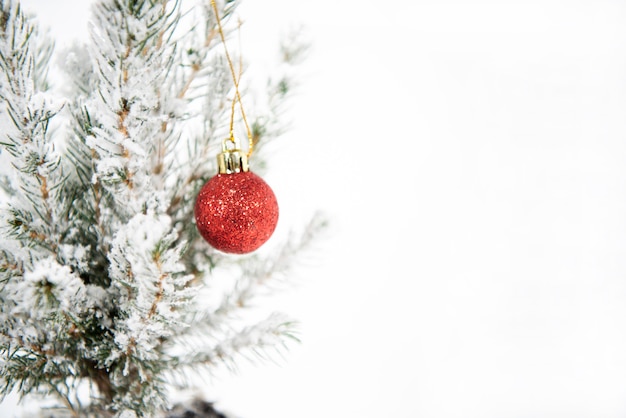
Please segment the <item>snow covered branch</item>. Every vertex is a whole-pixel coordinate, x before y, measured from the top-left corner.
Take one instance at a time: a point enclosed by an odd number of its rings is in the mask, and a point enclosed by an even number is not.
[[[275,313],[263,320],[243,321],[237,314],[276,279],[286,276],[289,268],[313,236],[314,227],[269,255],[246,257],[235,260],[208,247],[193,225],[193,202],[201,185],[215,173],[214,153],[229,130],[229,115],[233,98],[233,82],[221,51],[210,0],[196,0],[188,10],[181,0],[101,0],[94,3],[90,45],[77,45],[59,53],[68,81],[65,91],[51,90],[47,78],[53,46],[15,1],[0,1],[0,395],[16,390],[22,395],[50,395],[58,399],[61,407],[74,416],[154,417],[169,408],[168,390],[178,373],[211,369],[221,364],[233,369],[239,358],[273,358],[295,334],[294,322]],[[267,140],[281,132],[279,113],[292,81],[281,75],[278,82],[269,84],[268,105],[255,119],[255,140]],[[229,263],[239,266],[233,289],[222,290],[210,287],[220,265]],[[233,18],[238,0],[225,0],[219,7],[228,34],[239,29]],[[197,297],[201,289],[213,291],[218,304],[211,307]],[[283,50],[286,63],[297,54]]]

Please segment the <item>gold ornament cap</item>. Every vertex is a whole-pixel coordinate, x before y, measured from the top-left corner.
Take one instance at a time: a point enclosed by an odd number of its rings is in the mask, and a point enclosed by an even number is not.
[[[219,174],[230,174],[249,171],[248,160],[247,154],[241,150],[239,141],[231,136],[231,137],[223,140],[222,145],[222,152],[217,155],[218,171]],[[227,147],[227,143],[232,144],[232,148]]]

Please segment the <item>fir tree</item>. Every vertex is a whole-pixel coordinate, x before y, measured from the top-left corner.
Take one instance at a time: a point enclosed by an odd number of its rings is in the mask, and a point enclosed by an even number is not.
[[[191,382],[190,373],[207,373],[221,365],[234,366],[242,355],[268,356],[294,337],[293,323],[281,314],[272,314],[258,323],[242,322],[241,313],[272,279],[284,277],[294,257],[309,242],[321,224],[314,219],[299,237],[270,253],[233,258],[213,250],[200,238],[193,222],[193,203],[199,188],[216,172],[213,157],[227,133],[234,91],[209,0],[193,3],[164,0],[101,0],[94,5],[90,44],[73,47],[63,58],[69,88],[66,97],[59,97],[46,82],[53,45],[15,1],[0,0],[0,186],[0,377],[2,395],[17,389],[21,395],[52,395],[73,416],[156,416],[169,408],[168,389]],[[281,134],[280,107],[291,91],[290,67],[301,58],[302,46],[296,42],[283,45],[284,73],[268,85],[267,103],[251,116],[254,139],[258,146]],[[230,30],[237,27],[231,19],[238,1],[226,0],[219,9]],[[217,274],[229,274],[235,278],[231,289],[211,288],[212,280]],[[212,296],[212,304],[194,297],[202,291]],[[90,399],[81,399],[76,392],[82,387],[89,389]]]

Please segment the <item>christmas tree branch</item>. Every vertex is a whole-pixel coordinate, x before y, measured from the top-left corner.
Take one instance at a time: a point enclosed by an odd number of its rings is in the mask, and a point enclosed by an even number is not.
[[[179,49],[181,64],[178,68],[178,75],[173,78],[176,82],[176,98],[186,101],[189,112],[185,117],[191,120],[199,118],[209,119],[202,123],[201,134],[194,132],[191,136],[184,157],[178,160],[178,168],[184,172],[173,189],[174,193],[168,210],[168,214],[180,214],[180,221],[190,216],[192,207],[191,200],[201,186],[210,176],[210,168],[214,165],[207,157],[212,146],[226,136],[228,132],[216,132],[218,126],[223,126],[223,121],[227,120],[230,100],[229,95],[232,82],[222,55],[214,51],[218,37],[217,21],[209,0],[204,0],[200,22],[193,23],[191,32],[185,38],[185,47]],[[221,9],[221,18],[227,22],[234,12],[238,4],[238,1],[227,1]],[[185,239],[191,241],[199,237],[190,227],[184,233]]]
[[[164,78],[172,61],[168,56],[170,49],[164,48],[163,40],[172,29],[175,12],[166,10],[167,1],[156,2],[102,2],[96,8],[96,22],[92,30],[94,42],[98,45],[95,56],[101,80],[98,89],[98,94],[92,98],[89,113],[93,115],[95,109],[99,109],[100,126],[94,126],[91,130],[98,142],[86,136],[87,144],[96,153],[95,176],[119,204],[120,199],[124,200],[128,210],[119,214],[124,220],[141,211],[147,193],[154,195],[155,182],[152,174],[162,172],[163,163],[154,150],[161,148],[164,142],[163,136],[170,135],[167,129],[169,109],[163,99],[160,91]],[[149,119],[142,112],[150,113]]]
[[[274,283],[283,281],[288,277],[290,269],[292,269],[296,259],[301,258],[304,252],[309,249],[317,236],[326,227],[326,221],[322,215],[316,213],[299,235],[293,233],[287,242],[283,244],[273,256],[267,257],[262,261],[253,257],[243,264],[241,276],[237,281],[233,290],[226,294],[219,307],[206,318],[214,329],[220,325],[215,321],[227,322],[235,313],[243,308],[250,307],[252,299],[262,294],[262,288],[270,287]]]
[[[205,353],[203,347],[213,347],[214,342],[228,341],[232,340],[232,324],[242,320],[241,311],[252,307],[252,300],[262,294],[264,289],[276,287],[273,283],[286,279],[295,260],[302,257],[304,252],[310,249],[311,245],[325,227],[326,223],[325,218],[319,214],[315,214],[301,233],[292,235],[286,244],[282,245],[274,256],[262,261],[255,257],[250,257],[242,268],[242,274],[236,282],[233,290],[226,292],[217,308],[210,310],[206,309],[191,311],[184,321],[194,326],[179,329],[170,342],[176,346],[180,345],[187,346],[204,353],[205,358],[204,362],[207,366],[225,358],[233,358],[235,353],[230,353],[226,350],[233,345],[224,345],[216,351],[212,349]],[[292,331],[294,324],[283,318],[283,322],[290,325],[280,329]],[[282,346],[283,340],[277,338],[274,342]],[[288,333],[282,336],[292,338],[292,334]],[[244,329],[240,333],[246,333],[251,329]]]
[[[304,62],[308,56],[310,49],[310,43],[305,38],[305,30],[301,28],[295,28],[285,35],[281,43],[279,53],[281,64],[279,73],[267,79],[265,94],[265,105],[257,107],[263,110],[253,115],[252,130],[253,138],[257,151],[262,152],[264,147],[270,140],[281,136],[290,128],[289,123],[285,123],[286,111],[286,105],[293,97],[297,90],[298,82],[295,73],[296,68]]]
[[[240,356],[252,362],[255,357],[269,360],[280,354],[282,350],[286,348],[287,341],[292,340],[297,341],[295,334],[295,323],[282,315],[274,313],[264,320],[254,325],[246,327],[237,331],[232,331],[219,339],[219,343],[212,345],[202,338],[194,345],[190,342],[193,351],[188,354],[174,357],[170,363],[174,366],[170,372],[173,377],[178,373],[198,372],[197,367],[202,366],[210,370],[221,365],[225,366],[230,369],[234,369],[236,365],[236,359]]]
[[[0,5],[2,14],[0,40],[0,71],[6,81],[0,85],[0,97],[6,105],[6,112],[0,115],[8,118],[10,122],[4,121],[5,129],[0,140],[0,145],[7,152],[5,156],[10,164],[23,175],[14,177],[8,187],[21,193],[11,193],[11,199],[6,209],[11,216],[5,217],[12,238],[24,242],[29,246],[34,244],[55,253],[58,237],[56,221],[57,213],[53,213],[51,202],[56,197],[63,178],[60,168],[60,159],[48,137],[49,120],[57,114],[59,109],[52,110],[43,89],[47,87],[45,77],[47,65],[52,49],[52,44],[39,38],[37,27],[30,23],[17,4],[1,1]]]
[[[213,9],[210,4],[210,0],[205,0],[202,10],[202,23],[198,23],[194,25],[194,29],[198,29],[198,26],[202,26],[203,30],[198,30],[200,38],[191,40],[191,47],[186,49],[183,53],[188,62],[183,65],[191,70],[181,78],[185,81],[175,97],[181,99],[185,98],[190,89],[199,75],[203,72],[207,75],[206,70],[211,67],[211,51],[215,45],[213,41],[218,40],[218,34],[217,21]],[[226,23],[239,3],[235,1],[227,1],[221,9],[221,18]]]

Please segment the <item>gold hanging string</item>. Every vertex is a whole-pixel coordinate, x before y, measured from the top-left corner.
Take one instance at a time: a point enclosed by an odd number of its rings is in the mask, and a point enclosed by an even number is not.
[[[230,129],[229,128],[230,136],[230,141],[234,143],[234,122],[237,102],[242,106],[239,100],[236,94],[232,101],[231,106]],[[242,59],[240,54],[238,65],[239,69],[237,77],[234,81],[235,88],[238,94],[238,86],[242,76],[243,68],[243,64]],[[247,129],[247,122],[245,118],[245,114],[242,109],[243,118]],[[239,22],[239,36],[240,34],[240,30],[241,22]],[[241,40],[240,42],[240,50],[241,48]]]
[[[234,65],[227,48],[226,41],[220,18],[218,9],[215,0],[211,0],[211,4],[215,15],[219,34],[224,48],[225,54],[229,67],[235,88],[235,97],[233,100],[231,111],[230,132],[230,138],[231,142],[235,142],[234,135],[234,116],[236,104],[239,103],[239,106],[242,117],[247,133],[249,143],[249,147],[247,155],[248,159],[252,155],[254,148],[254,142],[251,130],[247,121],[239,89],[239,82],[241,75],[241,67],[240,70],[239,77],[237,76]]]

